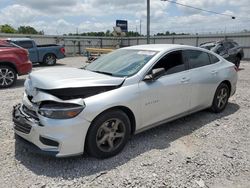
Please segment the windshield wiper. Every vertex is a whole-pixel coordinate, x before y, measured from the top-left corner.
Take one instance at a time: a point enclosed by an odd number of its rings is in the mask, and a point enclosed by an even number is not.
[[[94,72],[108,75],[113,76],[113,74],[108,72],[100,71],[93,71],[92,69],[92,72]]]

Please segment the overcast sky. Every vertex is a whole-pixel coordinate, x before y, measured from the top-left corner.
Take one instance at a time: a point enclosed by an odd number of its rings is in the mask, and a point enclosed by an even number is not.
[[[47,34],[54,34],[75,33],[78,27],[78,33],[92,31],[101,31],[112,30],[116,19],[123,19],[128,20],[129,26],[129,30],[139,31],[140,20],[142,20],[142,33],[145,34],[146,26],[146,0],[59,0],[0,0],[0,24],[10,24],[16,28],[21,25],[29,25],[34,27],[38,30],[42,30]],[[223,13],[235,15],[237,20],[233,20],[229,17],[211,14],[177,6],[169,3],[158,0],[151,0],[151,34],[168,31],[175,32],[201,33],[218,32],[234,32],[246,29],[250,30],[250,0],[177,0],[177,2],[198,7]]]

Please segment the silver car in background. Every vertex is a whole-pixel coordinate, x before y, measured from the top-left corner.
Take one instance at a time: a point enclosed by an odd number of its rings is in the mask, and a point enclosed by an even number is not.
[[[227,105],[229,97],[235,93],[237,80],[237,70],[234,65],[216,54],[205,49],[181,45],[161,44],[163,45],[143,45],[124,48],[115,51],[100,58],[82,69],[72,68],[54,68],[31,72],[25,83],[25,91],[22,103],[14,107],[13,114],[14,127],[15,133],[28,142],[29,146],[41,152],[58,157],[63,157],[81,154],[86,151],[92,156],[99,158],[106,158],[118,154],[124,147],[130,136],[150,128],[201,110],[209,108],[216,113],[223,111]]]

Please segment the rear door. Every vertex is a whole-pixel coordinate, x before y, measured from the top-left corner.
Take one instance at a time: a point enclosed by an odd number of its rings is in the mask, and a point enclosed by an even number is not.
[[[213,55],[209,53],[197,50],[184,50],[184,55],[188,62],[189,68],[191,74],[190,79],[190,87],[191,91],[190,98],[191,98],[190,103],[190,109],[193,110],[197,110],[205,108],[209,106],[214,95],[218,80],[218,74],[216,62],[220,61],[218,58]]]
[[[189,86],[190,74],[188,69],[187,71],[187,65],[184,61],[181,50],[177,51],[171,52],[158,61],[149,72],[154,69],[161,68],[165,68],[165,73],[161,77],[156,80],[145,81],[141,81],[139,84],[141,95],[141,107],[142,111],[143,123],[141,123],[145,126],[150,125],[176,116],[188,111],[189,107],[190,96],[189,95],[191,90]]]

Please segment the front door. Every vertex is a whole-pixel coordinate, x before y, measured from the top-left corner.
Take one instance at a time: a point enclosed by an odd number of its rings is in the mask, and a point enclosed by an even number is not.
[[[139,85],[141,96],[142,125],[144,127],[148,126],[155,123],[160,122],[165,120],[179,115],[188,111],[189,109],[189,98],[190,89],[189,85],[190,77],[190,73],[187,69],[182,57],[182,51],[175,51],[168,54],[155,64],[152,70],[159,68],[165,68],[165,73],[159,78],[155,80],[143,81],[140,82]]]

